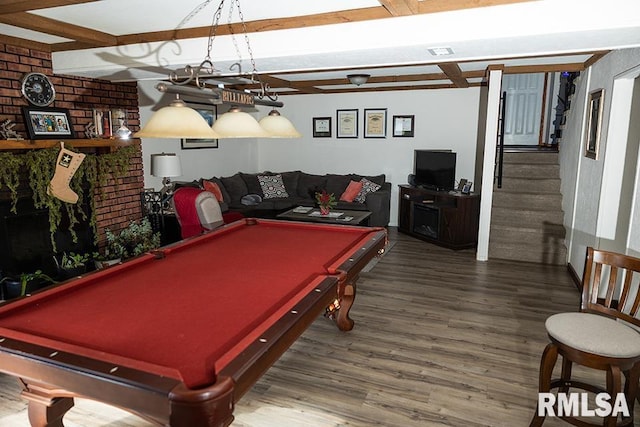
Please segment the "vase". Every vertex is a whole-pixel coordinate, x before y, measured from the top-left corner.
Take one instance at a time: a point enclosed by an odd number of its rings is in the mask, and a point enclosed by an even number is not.
[[[330,210],[330,207],[326,206],[320,206],[320,211],[321,215],[325,216],[329,214]]]

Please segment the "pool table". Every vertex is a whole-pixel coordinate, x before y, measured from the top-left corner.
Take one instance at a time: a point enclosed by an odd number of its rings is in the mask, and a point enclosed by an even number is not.
[[[32,426],[62,426],[62,417],[73,405],[73,397],[85,397],[123,408],[156,424],[180,427],[229,425],[233,420],[234,404],[291,345],[318,316],[330,306],[335,309],[330,316],[341,330],[350,330],[354,325],[348,314],[355,295],[355,285],[360,271],[374,257],[384,250],[387,238],[386,229],[257,219],[243,219],[206,234],[182,241],[109,268],[77,278],[0,306],[0,371],[18,377],[24,385],[22,395],[29,401],[28,414]]]

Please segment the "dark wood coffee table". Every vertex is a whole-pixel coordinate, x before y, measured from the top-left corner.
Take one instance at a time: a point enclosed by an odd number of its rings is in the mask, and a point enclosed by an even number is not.
[[[277,219],[300,221],[338,224],[361,225],[368,225],[368,220],[371,215],[371,211],[362,211],[338,209],[331,210],[329,215],[321,215],[319,208],[300,206],[289,210],[277,215]]]

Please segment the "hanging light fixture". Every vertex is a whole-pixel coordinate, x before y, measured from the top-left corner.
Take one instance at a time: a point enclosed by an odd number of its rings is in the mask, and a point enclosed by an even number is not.
[[[230,110],[219,117],[213,125],[212,129],[222,138],[247,138],[268,137],[272,136],[258,123],[254,117],[247,113],[242,111],[239,107],[233,106]]]
[[[270,137],[290,137],[294,134],[300,135],[289,121],[293,132],[289,129],[284,134],[277,134],[275,129],[280,129],[272,126],[267,130],[251,115],[240,110],[240,106],[264,105],[274,107],[282,107],[283,103],[277,100],[278,96],[270,90],[270,86],[261,81],[253,56],[246,27],[240,6],[240,0],[231,0],[230,18],[235,6],[237,9],[252,67],[251,73],[242,73],[240,62],[233,63],[231,69],[238,68],[237,77],[242,77],[250,80],[252,84],[258,84],[259,88],[257,92],[245,92],[226,89],[207,84],[204,79],[213,78],[220,75],[220,71],[216,69],[211,58],[212,48],[225,0],[221,0],[214,14],[208,40],[206,58],[197,66],[186,66],[180,73],[173,71],[169,76],[170,84],[162,83],[156,85],[156,89],[162,92],[181,94],[206,100],[214,104],[227,104],[232,106],[229,111],[217,118],[211,131],[213,135],[192,136],[200,131],[192,131],[192,128],[201,128],[201,123],[207,123],[199,114],[181,101],[181,105],[174,105],[175,101],[168,107],[161,108],[135,136],[142,137],[171,138],[247,138]],[[182,27],[213,0],[206,0],[198,6],[177,26],[176,31]],[[165,119],[180,124],[177,128],[164,124]],[[155,124],[155,117],[162,113],[159,125]],[[175,113],[179,118],[167,118]],[[195,114],[187,113],[188,109]],[[198,121],[194,115],[198,116]]]
[[[178,97],[167,106],[163,107],[156,112],[145,126],[141,130],[134,134],[135,137],[162,138],[215,139],[221,137],[213,130],[202,116],[196,111],[188,106]]]
[[[299,138],[301,135],[287,118],[281,115],[277,110],[274,109],[269,112],[269,114],[260,120],[259,123],[266,131],[270,133],[272,138]]]

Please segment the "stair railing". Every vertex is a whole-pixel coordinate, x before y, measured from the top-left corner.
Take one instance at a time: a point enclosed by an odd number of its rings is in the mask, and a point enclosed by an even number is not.
[[[507,94],[504,90],[500,99],[500,113],[498,121],[499,126],[498,127],[497,144],[495,168],[494,181],[497,185],[497,188],[502,188],[503,169],[504,151],[505,122]]]

